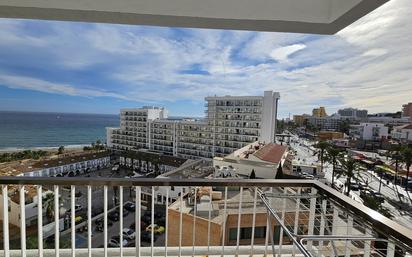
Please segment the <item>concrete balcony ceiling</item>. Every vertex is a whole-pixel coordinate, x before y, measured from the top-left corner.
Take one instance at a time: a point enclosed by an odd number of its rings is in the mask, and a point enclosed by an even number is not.
[[[123,0],[35,0],[0,0],[0,17],[73,21],[130,24],[162,26],[225,29],[261,31],[310,33],[323,34],[333,34],[337,32],[382,5],[389,0]]]

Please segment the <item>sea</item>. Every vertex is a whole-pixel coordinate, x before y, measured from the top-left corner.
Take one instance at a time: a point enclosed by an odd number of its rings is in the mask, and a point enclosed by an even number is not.
[[[74,148],[89,145],[97,140],[106,141],[106,127],[118,127],[120,122],[119,115],[93,114],[55,113],[19,112],[0,111],[0,151],[11,151],[27,149],[37,149],[58,147],[62,145],[68,148]]]

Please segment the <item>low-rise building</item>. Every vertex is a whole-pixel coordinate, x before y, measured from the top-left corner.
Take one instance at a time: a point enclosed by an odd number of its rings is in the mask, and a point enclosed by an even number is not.
[[[412,124],[407,124],[405,125],[394,127],[391,133],[392,138],[401,141],[412,142]]]
[[[342,139],[344,138],[344,134],[342,132],[330,131],[320,131],[317,135],[318,140],[322,141],[338,139]]]
[[[215,157],[213,160],[213,166],[218,169],[221,167],[230,167],[235,169],[237,174],[244,177],[250,177],[253,172],[256,179],[257,178],[261,178],[272,179],[276,178],[279,169],[284,170],[288,173],[291,169],[291,162],[287,159],[288,151],[288,147],[284,145],[280,145],[273,143],[265,144],[262,142],[254,142],[224,157]]]
[[[350,129],[350,135],[353,139],[357,140],[370,141],[379,141],[387,138],[388,136],[388,127],[381,123],[361,123],[358,125],[352,125]]]
[[[197,192],[191,191],[183,197],[183,202],[180,198],[168,207],[168,246],[179,246],[180,236],[181,234],[181,246],[204,246],[208,245],[212,246],[231,245],[236,245],[238,229],[238,222],[240,223],[239,245],[243,245],[250,244],[253,226],[255,223],[254,234],[254,245],[264,245],[267,231],[267,209],[261,201],[257,200],[254,207],[254,191],[249,189],[245,189],[241,192],[237,187],[228,188],[226,206],[225,203],[225,191],[218,188],[205,187],[199,189]],[[296,202],[288,199],[278,199],[274,198],[272,204],[279,206],[284,206],[285,212],[285,224],[292,227],[295,222],[295,214]],[[309,213],[303,209],[297,216],[299,231],[307,231],[309,225],[305,216]],[[274,229],[274,241],[279,242],[281,233],[279,224],[272,218]],[[290,240],[283,232],[283,244],[291,244]],[[242,200],[240,218],[239,222],[239,207],[240,197]],[[180,224],[180,212],[182,212],[182,224]],[[184,229],[184,233],[180,233],[180,225]],[[208,220],[210,215],[210,225]]]

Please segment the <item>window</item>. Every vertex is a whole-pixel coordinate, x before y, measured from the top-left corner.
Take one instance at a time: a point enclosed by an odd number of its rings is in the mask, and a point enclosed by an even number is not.
[[[245,228],[241,228],[240,231],[240,239],[251,239],[252,235],[252,227],[247,227]],[[265,238],[266,234],[266,227],[255,227],[255,232],[254,230],[255,238]],[[229,240],[237,240],[237,228],[231,228],[229,231]]]

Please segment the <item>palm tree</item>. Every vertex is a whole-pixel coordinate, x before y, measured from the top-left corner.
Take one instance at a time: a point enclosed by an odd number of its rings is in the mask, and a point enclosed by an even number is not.
[[[407,170],[406,177],[406,182],[405,189],[408,193],[408,184],[409,178],[410,168],[412,164],[412,146],[405,146],[401,149],[400,153],[402,161],[403,162],[405,163],[406,169]]]
[[[55,215],[54,210],[54,192],[49,192],[43,197],[42,201],[44,210],[45,208],[46,210],[46,216],[51,219],[54,218]],[[60,203],[60,198],[59,201]]]
[[[336,171],[336,167],[338,163],[338,158],[340,158],[342,154],[342,150],[338,148],[331,146],[329,146],[326,150],[326,161],[331,163],[332,165],[332,188],[334,184],[334,180]]]
[[[342,157],[338,159],[340,164],[341,169],[338,170],[338,178],[341,176],[346,176],[346,183],[345,181],[346,190],[345,194],[349,197],[351,182],[352,178],[353,178],[357,179],[359,171],[359,164],[353,159],[349,157],[348,158]]]
[[[387,157],[391,157],[392,161],[393,159],[395,163],[395,176],[394,181],[395,189],[397,193],[399,200],[402,201],[402,199],[400,196],[397,185],[398,181],[399,164],[402,159],[402,157],[400,153],[401,147],[402,149],[401,145],[397,144],[398,145],[393,145],[387,154]]]
[[[328,147],[330,147],[330,144],[328,142],[324,141],[319,141],[318,143],[314,145],[314,147],[319,149],[317,153],[318,155],[318,157],[321,163],[321,173],[323,173],[323,166],[324,162],[325,152]]]
[[[63,145],[59,147],[58,150],[58,155],[64,154],[63,153],[65,149]]]

